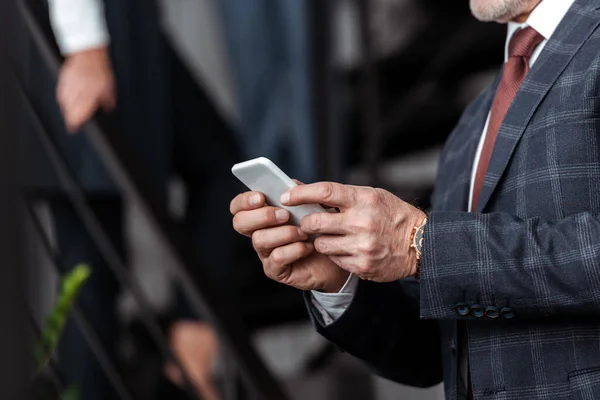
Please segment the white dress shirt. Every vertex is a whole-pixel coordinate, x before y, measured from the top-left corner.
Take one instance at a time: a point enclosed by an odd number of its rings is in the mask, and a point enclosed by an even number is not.
[[[109,41],[109,37],[105,20],[103,4],[101,0],[49,0],[49,9],[51,24],[60,50],[63,55],[74,53],[85,50],[97,48],[107,45]]]

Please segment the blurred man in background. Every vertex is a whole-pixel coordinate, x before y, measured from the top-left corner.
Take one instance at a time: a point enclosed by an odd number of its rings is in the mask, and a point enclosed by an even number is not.
[[[325,204],[341,209],[340,213],[317,213],[304,218],[300,229],[284,224],[290,217],[289,211],[267,206],[261,193],[243,193],[231,201],[235,230],[251,238],[268,277],[306,291],[306,301],[317,331],[391,380],[423,388],[444,381],[447,399],[488,398],[521,399],[540,397],[556,399],[600,399],[599,248],[597,238],[600,233],[600,176],[598,77],[600,62],[600,6],[595,0],[470,0],[472,13],[480,20],[508,23],[504,66],[498,78],[467,109],[442,151],[432,211],[427,214],[383,190],[324,182],[296,187],[281,196],[284,205]],[[313,244],[306,241],[310,234],[319,235]]]
[[[65,57],[56,88],[56,95],[69,135],[55,131],[55,136],[88,196],[88,201],[108,235],[122,254],[126,254],[123,202],[117,189],[95,153],[78,130],[100,109],[112,111],[130,147],[154,181],[157,193],[161,193],[163,202],[167,207],[167,184],[174,171],[186,181],[188,197],[185,223],[201,258],[204,269],[218,282],[231,282],[233,266],[240,263],[235,250],[236,236],[228,227],[227,201],[238,188],[228,170],[238,159],[232,132],[169,45],[162,30],[158,6],[154,0],[50,0],[51,21],[60,48]],[[50,203],[65,269],[82,262],[88,262],[93,268],[92,277],[81,294],[80,303],[112,356],[116,358],[119,329],[115,306],[120,287],[68,200],[62,196],[55,196]],[[189,321],[191,314],[182,303],[169,330],[172,348],[181,360],[203,397],[210,400],[218,397],[212,381],[212,367],[217,354],[215,333],[207,323]],[[116,398],[76,324],[70,323],[61,342],[60,357],[69,382],[81,384],[85,400]],[[174,382],[181,383],[181,377],[173,365],[166,365],[166,373]]]

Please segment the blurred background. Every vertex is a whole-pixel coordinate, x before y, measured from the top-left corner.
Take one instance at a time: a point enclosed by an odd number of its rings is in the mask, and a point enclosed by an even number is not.
[[[16,278],[27,291],[28,330],[42,328],[57,299],[61,277],[83,262],[93,270],[68,318],[53,358],[38,376],[45,398],[55,398],[68,387],[78,387],[79,399],[377,399],[442,399],[441,387],[417,390],[375,378],[367,368],[314,333],[300,293],[273,283],[266,279],[247,239],[233,233],[228,208],[230,199],[243,189],[229,171],[234,163],[260,156],[269,157],[291,176],[307,182],[326,180],[382,187],[421,207],[428,208],[440,149],[465,107],[494,77],[502,61],[505,27],[479,23],[470,15],[467,1],[418,0],[106,0],[105,8],[117,94],[117,107],[112,113],[100,113],[76,135],[67,134],[55,94],[61,58],[50,24],[47,0],[17,0],[4,15],[5,38],[18,38],[12,50],[15,57],[6,73],[11,92],[3,91],[14,112],[4,111],[0,120],[10,138],[0,148],[21,182],[14,205],[18,216],[6,230],[23,234],[14,261],[22,266],[20,274],[6,275],[5,284]]]

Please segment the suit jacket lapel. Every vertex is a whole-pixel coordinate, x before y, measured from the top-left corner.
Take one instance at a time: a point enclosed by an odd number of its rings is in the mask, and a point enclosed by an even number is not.
[[[500,128],[477,206],[476,212],[483,211],[508,164],[517,145],[532,117],[543,99],[587,39],[600,23],[600,19],[597,11],[600,5],[596,0],[577,0],[571,8],[553,35],[548,41],[535,64],[531,69],[512,103]]]

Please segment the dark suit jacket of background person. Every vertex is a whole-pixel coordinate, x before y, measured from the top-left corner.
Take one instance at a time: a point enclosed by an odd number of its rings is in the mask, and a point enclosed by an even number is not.
[[[326,327],[318,311],[308,302],[311,316],[319,332],[343,349],[366,362],[378,374],[404,384],[425,387],[444,381],[447,400],[456,399],[461,331],[466,331],[474,399],[600,399],[600,180],[600,1],[577,0],[541,53],[514,100],[499,133],[476,213],[467,213],[470,180],[474,157],[499,79],[468,107],[443,149],[432,206],[425,232],[420,286],[413,279],[383,284],[361,281],[351,305],[337,321]]]

